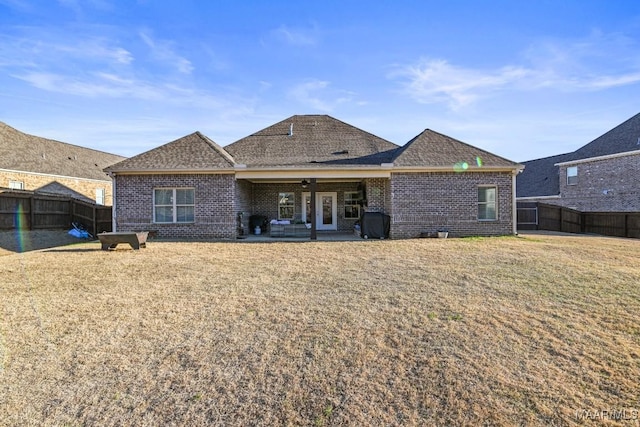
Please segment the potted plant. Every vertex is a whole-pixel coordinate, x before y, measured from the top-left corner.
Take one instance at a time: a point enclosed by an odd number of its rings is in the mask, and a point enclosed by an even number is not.
[[[440,228],[437,230],[438,238],[447,238],[449,233],[449,230],[446,228]]]

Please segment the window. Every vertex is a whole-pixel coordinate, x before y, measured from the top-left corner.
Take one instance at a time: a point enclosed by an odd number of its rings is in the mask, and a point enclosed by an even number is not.
[[[278,219],[283,220],[293,220],[295,211],[295,202],[293,193],[279,193],[278,200]]]
[[[105,189],[103,188],[100,188],[96,189],[96,204],[100,205],[104,205],[105,201]]]
[[[361,193],[357,191],[350,191],[344,193],[344,219],[360,219],[360,211]]]
[[[23,190],[24,188],[24,184],[22,181],[18,181],[10,180],[9,183],[9,188],[12,189]]]
[[[497,187],[478,187],[478,220],[483,221],[489,221],[497,219],[497,207],[496,203]]]
[[[570,166],[572,167],[567,167],[567,185],[576,185],[578,182],[578,170],[577,166]]]
[[[165,188],[154,190],[154,222],[159,223],[185,223],[194,222],[194,211],[195,205],[194,196],[195,190],[192,188]]]

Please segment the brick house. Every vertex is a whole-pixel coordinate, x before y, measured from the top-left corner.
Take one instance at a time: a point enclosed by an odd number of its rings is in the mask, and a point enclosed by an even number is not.
[[[522,202],[542,202],[566,207],[585,212],[640,212],[640,181],[637,176],[637,172],[640,168],[640,113],[612,129],[574,152],[530,161],[523,162],[526,168],[517,178],[517,201]]]
[[[61,194],[83,200],[108,205],[112,205],[112,181],[103,170],[107,166],[122,161],[125,157],[73,145],[53,140],[26,134],[0,122],[0,188],[8,188],[14,190],[25,190],[43,193]]]
[[[313,238],[315,232],[351,232],[364,212],[381,212],[390,217],[390,238],[411,238],[446,227],[452,236],[485,235],[515,234],[515,177],[523,166],[433,131],[425,130],[402,147],[326,115],[296,115],[243,138],[223,148],[197,132],[123,161],[105,169],[114,179],[114,229],[118,231],[155,230],[161,238],[237,238],[239,217],[245,230],[249,230],[249,217],[259,215],[271,220],[310,223]]]

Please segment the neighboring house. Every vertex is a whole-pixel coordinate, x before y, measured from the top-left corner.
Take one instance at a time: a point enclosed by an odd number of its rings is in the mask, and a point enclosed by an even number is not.
[[[122,161],[124,157],[48,139],[26,134],[0,122],[0,187],[48,193],[61,194],[100,204],[112,205],[112,181],[103,169],[112,164]]]
[[[567,207],[585,212],[640,212],[640,180],[637,175],[640,168],[640,113],[572,153],[563,154],[525,162],[525,171],[517,177],[517,201],[537,201]]]
[[[161,238],[237,238],[239,212],[246,231],[250,215],[261,215],[276,220],[314,222],[318,231],[352,231],[364,210],[382,212],[390,216],[390,238],[411,238],[446,227],[453,236],[484,235],[503,235],[515,233],[515,177],[522,167],[515,163],[433,131],[425,130],[402,147],[326,115],[296,115],[243,138],[223,148],[198,132],[194,133],[111,166],[105,170],[114,177],[114,229],[118,231],[155,230]]]

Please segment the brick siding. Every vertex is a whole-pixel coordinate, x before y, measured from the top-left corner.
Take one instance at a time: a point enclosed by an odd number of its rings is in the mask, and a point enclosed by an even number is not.
[[[481,236],[513,234],[512,185],[512,173],[487,172],[483,173],[466,172],[464,173],[393,173],[390,182],[390,194],[392,210],[386,213],[391,214],[391,238],[410,238],[419,237],[424,232],[434,232],[441,228],[447,228],[452,236]],[[497,221],[478,221],[478,186],[497,186]]]
[[[640,153],[626,156],[560,166],[559,169],[560,199],[551,199],[545,202],[587,212],[640,212],[640,180],[637,175],[640,168]],[[577,166],[578,174],[576,185],[567,185],[567,167]]]
[[[389,210],[391,206],[389,181],[388,179],[380,178],[371,178],[365,180],[366,188],[366,196],[367,204],[366,209],[367,211],[380,212],[390,214]]]
[[[133,231],[146,230],[157,231],[158,237],[180,239],[235,239],[237,230],[236,215],[236,190],[235,179],[232,174],[175,174],[171,175],[116,175],[116,201],[115,218],[117,231]],[[158,224],[153,222],[153,190],[160,187],[169,188],[195,188],[195,221],[191,223],[169,224]]]
[[[237,179],[231,174],[210,175],[206,174],[183,175],[120,175],[116,177],[117,194],[115,218],[117,231],[155,230],[161,238],[210,239],[231,239],[237,236],[237,212],[243,212],[244,230],[249,234],[249,219],[251,215],[262,215],[271,220],[278,217],[278,195],[281,191],[294,193],[295,219],[302,219],[302,194],[309,191],[297,183],[273,183],[261,184]],[[391,179],[372,178],[364,180],[366,190],[367,210],[378,211],[391,215],[391,238],[408,238],[419,237],[425,231],[433,232],[442,227],[448,228],[452,236],[489,235],[513,234],[512,187],[512,175],[508,173],[393,173]],[[153,189],[160,188],[190,187],[195,188],[195,222],[187,224],[153,224]],[[337,192],[337,215],[338,231],[352,231],[356,219],[344,218],[344,192],[357,191],[363,186],[358,182],[339,183],[318,183],[317,192]],[[498,194],[498,219],[494,221],[477,221],[477,188],[484,185],[496,186]]]
[[[9,187],[9,181],[18,181],[24,184],[23,190],[36,191],[41,190],[45,192],[52,192],[78,198],[84,197],[87,201],[96,202],[96,190],[100,189],[104,189],[105,195],[104,205],[111,205],[113,200],[112,195],[112,180],[106,176],[104,181],[79,178],[57,176],[42,174],[35,174],[24,172],[20,172],[0,171],[0,187]],[[45,187],[50,186],[50,188]]]

